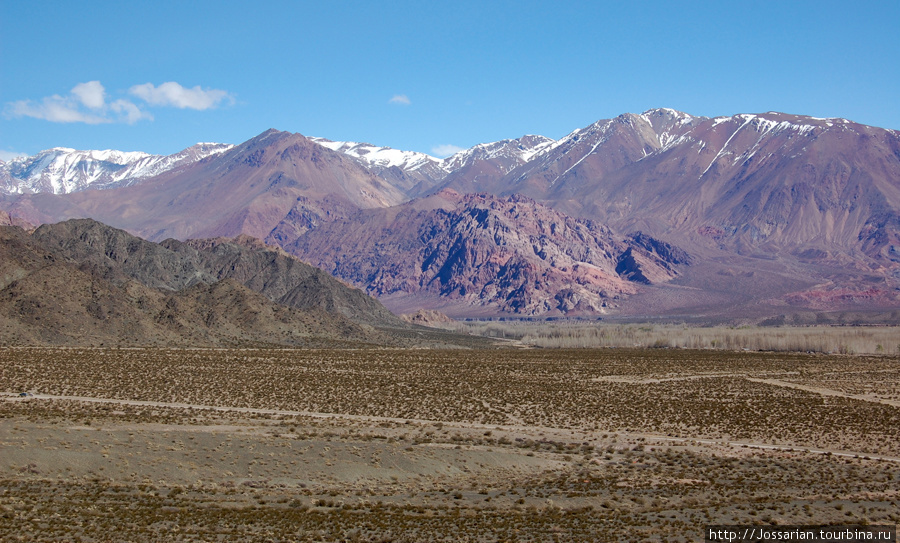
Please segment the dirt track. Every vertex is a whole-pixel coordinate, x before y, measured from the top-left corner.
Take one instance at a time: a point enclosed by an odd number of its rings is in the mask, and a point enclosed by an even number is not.
[[[583,440],[596,440],[602,432],[574,432],[566,429],[520,425],[492,425],[476,423],[355,415],[332,413],[202,405],[193,404],[114,399],[93,397],[34,394],[24,397],[7,393],[0,393],[8,401],[60,400],[104,404],[153,407],[234,413],[316,418],[321,419],[340,419],[374,424],[384,422],[400,424],[432,425],[437,424],[450,428],[489,429],[493,432],[515,435],[534,435],[551,436],[572,441]],[[664,442],[750,448],[780,451],[797,451],[846,457],[864,457],[874,460],[900,462],[900,457],[845,450],[824,449],[802,446],[788,446],[749,441],[714,440],[698,438],[680,438],[643,432],[618,432],[623,439],[640,439]],[[826,389],[797,385],[776,380],[747,379],[753,381],[822,393],[822,389],[834,393],[829,395],[862,399]],[[895,401],[887,405],[896,405]]]
[[[864,395],[850,394],[828,388],[805,385],[784,380],[755,378],[747,377],[749,381],[761,383],[794,389],[807,391],[826,396],[831,396],[876,403],[897,407],[900,407],[900,401],[881,398],[871,395]]]

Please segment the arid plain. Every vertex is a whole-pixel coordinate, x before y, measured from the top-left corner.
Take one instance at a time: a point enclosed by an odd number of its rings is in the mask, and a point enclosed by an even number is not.
[[[828,355],[671,349],[321,350],[257,349],[219,350],[3,348],[0,353],[3,400],[0,404],[0,541],[698,541],[706,524],[897,523],[900,515],[900,360],[897,356]]]

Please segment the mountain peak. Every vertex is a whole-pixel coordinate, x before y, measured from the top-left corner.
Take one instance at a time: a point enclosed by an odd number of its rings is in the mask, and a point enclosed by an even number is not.
[[[427,154],[413,151],[403,151],[387,147],[382,147],[367,143],[344,141],[333,141],[325,138],[315,137],[308,138],[321,146],[340,152],[358,159],[367,165],[382,168],[398,167],[407,170],[413,171],[430,166],[439,166],[442,161]]]
[[[527,162],[556,143],[556,140],[538,135],[526,135],[515,139],[506,139],[488,143],[478,144],[469,149],[461,151],[449,157],[444,160],[444,169],[450,172],[480,161],[499,161],[503,162],[502,168],[507,171]]]
[[[268,145],[274,142],[290,137],[307,139],[302,134],[285,131],[281,131],[273,128],[270,128],[256,136],[245,142],[240,146],[251,146]]]
[[[652,108],[643,112],[642,115],[651,116],[673,118],[694,118],[694,116],[681,111],[670,108],[663,107],[661,108]]]

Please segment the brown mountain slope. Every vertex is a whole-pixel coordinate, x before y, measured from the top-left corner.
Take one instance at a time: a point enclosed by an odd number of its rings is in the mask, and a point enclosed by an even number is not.
[[[575,131],[548,150],[500,178],[478,177],[479,188],[497,195],[524,194],[572,216],[593,218],[620,232],[642,231],[688,250],[700,264],[687,269],[676,284],[688,289],[650,289],[656,298],[633,297],[626,310],[636,313],[782,311],[786,307],[836,310],[897,307],[900,302],[900,133],[837,119],[822,119],[777,113],[735,115],[713,119],[699,118],[671,110],[652,110],[640,115],[627,114]]]
[[[241,233],[263,239],[289,214],[306,214],[313,221],[333,215],[339,216],[360,208],[382,207],[399,203],[406,199],[402,192],[382,180],[350,158],[311,142],[301,135],[270,130],[224,153],[187,167],[177,169],[130,187],[100,191],[86,191],[69,195],[63,201],[78,209],[81,217],[88,217],[123,228],[152,241],[168,238],[184,239],[202,237],[236,236]],[[22,196],[18,208],[24,208],[29,198]]]
[[[283,345],[398,344],[402,341],[351,321],[339,314],[316,309],[301,310],[277,304],[233,280],[227,278],[211,284],[200,282],[179,291],[148,287],[121,270],[99,267],[96,261],[70,259],[59,249],[17,227],[0,227],[0,336],[5,344],[222,346],[265,344]]]
[[[555,148],[498,179],[479,179],[480,188],[499,195],[524,194],[572,215],[594,218],[622,231],[641,230],[687,243],[727,248],[742,253],[792,251],[799,248],[849,252],[862,251],[872,257],[896,254],[896,225],[900,216],[900,133],[836,119],[822,119],[777,113],[749,114],[712,119],[698,118],[670,110],[653,110],[641,115],[627,114],[597,123],[567,136]]]
[[[439,306],[446,314],[457,315],[512,313],[525,315],[602,313],[618,305],[624,296],[637,292],[637,283],[664,282],[676,276],[678,267],[688,261],[687,255],[673,247],[644,237],[628,240],[614,235],[610,230],[590,221],[573,219],[524,197],[497,198],[484,195],[463,195],[447,189],[429,198],[392,208],[361,211],[347,220],[331,222],[306,233],[286,249],[375,295],[395,310]]]
[[[146,286],[167,291],[179,291],[198,284],[210,285],[225,279],[231,279],[279,304],[303,310],[318,310],[342,315],[356,322],[377,326],[401,326],[401,321],[375,300],[359,290],[348,287],[327,274],[279,250],[247,236],[240,236],[232,240],[222,238],[181,242],[171,239],[157,244],[89,219],[78,219],[40,227],[33,233],[35,239],[86,270],[118,285],[135,280]]]
[[[4,268],[7,273],[0,294],[0,336],[6,345],[48,344],[53,345],[94,345],[127,342],[130,337],[143,344],[167,344],[179,338],[178,332],[156,324],[152,310],[164,308],[163,296],[136,283],[127,286],[132,289],[120,289],[101,279],[90,275],[21,239],[11,239],[5,227],[0,227],[0,249],[3,253]],[[149,314],[139,310],[138,306],[149,307]],[[133,301],[126,302],[131,295]]]
[[[12,216],[4,211],[0,210],[0,226],[17,226],[22,228],[26,230],[34,230],[34,225],[16,216]]]

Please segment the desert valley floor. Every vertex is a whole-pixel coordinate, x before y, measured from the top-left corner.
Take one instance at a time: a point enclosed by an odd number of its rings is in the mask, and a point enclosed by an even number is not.
[[[900,357],[827,355],[665,349],[327,350],[246,349],[220,350],[3,348],[0,353],[0,541],[587,541],[702,541],[703,526],[715,524],[898,524],[900,506]]]

